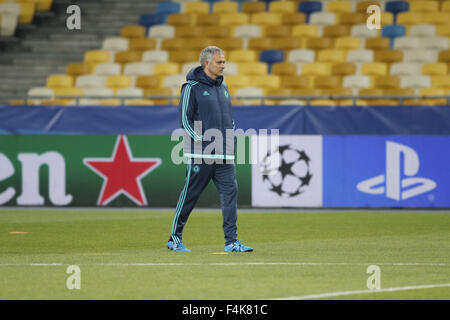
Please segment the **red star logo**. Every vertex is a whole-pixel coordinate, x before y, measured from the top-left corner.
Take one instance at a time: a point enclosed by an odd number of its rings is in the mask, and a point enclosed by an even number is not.
[[[112,158],[84,158],[83,163],[104,179],[102,187],[98,201],[98,205],[106,205],[116,198],[121,194],[123,194],[140,206],[147,205],[147,201],[141,183],[141,179],[157,167],[161,163],[161,159],[157,158],[133,158],[126,136],[119,136],[116,142],[113,153]]]

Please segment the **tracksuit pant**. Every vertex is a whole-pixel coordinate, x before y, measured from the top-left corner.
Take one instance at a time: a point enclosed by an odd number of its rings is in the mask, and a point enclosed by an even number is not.
[[[228,164],[225,163],[221,164],[214,163],[210,164],[203,162],[196,164],[192,158],[189,164],[187,164],[185,184],[178,201],[172,225],[170,240],[176,243],[182,242],[182,235],[183,229],[199,197],[210,181],[212,179],[220,195],[223,220],[223,229],[225,240],[225,245],[232,243],[237,239],[237,195],[238,191],[235,167],[234,163]]]

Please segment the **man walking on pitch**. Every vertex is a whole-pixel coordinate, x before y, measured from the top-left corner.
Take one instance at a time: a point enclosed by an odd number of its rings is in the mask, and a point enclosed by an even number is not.
[[[225,237],[224,252],[246,252],[253,251],[251,247],[244,246],[237,238],[237,185],[234,161],[234,122],[232,118],[232,107],[228,89],[223,80],[223,72],[225,65],[224,53],[219,47],[211,46],[202,50],[200,57],[200,66],[192,69],[187,76],[187,83],[182,85],[179,107],[179,117],[181,126],[185,129],[184,146],[184,155],[187,159],[186,180],[178,201],[172,225],[171,234],[167,245],[170,250],[187,252],[191,251],[183,245],[182,236],[183,229],[201,193],[212,179],[220,195],[223,220],[223,229]],[[214,150],[207,146],[211,143],[210,132],[221,133],[218,136],[214,135]]]

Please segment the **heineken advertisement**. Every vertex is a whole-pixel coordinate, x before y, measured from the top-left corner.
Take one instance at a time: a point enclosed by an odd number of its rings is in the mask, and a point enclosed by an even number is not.
[[[122,136],[110,135],[5,135],[0,137],[0,206],[88,206],[131,207],[135,206],[162,207],[175,207],[184,184],[186,165],[182,162],[173,163],[173,152],[181,152],[180,141],[172,141],[169,135]],[[251,204],[251,164],[240,164],[236,166],[239,189],[239,206],[247,207]],[[198,201],[198,206],[213,207],[220,207],[220,199],[212,181]]]

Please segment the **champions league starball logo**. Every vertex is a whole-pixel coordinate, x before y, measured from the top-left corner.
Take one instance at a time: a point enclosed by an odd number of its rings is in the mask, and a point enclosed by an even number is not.
[[[277,147],[274,151],[269,151],[266,156],[264,156],[260,164],[263,182],[271,192],[277,193],[279,197],[290,198],[295,197],[303,193],[307,187],[308,187],[313,176],[310,166],[310,159],[304,150],[299,150],[289,144]]]

